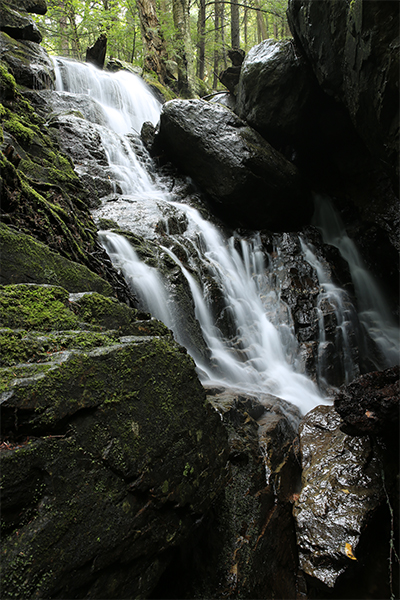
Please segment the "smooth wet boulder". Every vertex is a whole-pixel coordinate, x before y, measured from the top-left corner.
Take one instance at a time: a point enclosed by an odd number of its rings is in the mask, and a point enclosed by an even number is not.
[[[310,68],[295,46],[293,40],[278,41],[270,40],[264,40],[249,51],[242,66],[238,90],[236,111],[238,115],[259,132],[276,148],[284,148],[286,144],[291,144],[302,135],[306,135],[309,124],[306,121],[317,107],[317,84]]]
[[[263,138],[228,109],[218,104],[211,104],[201,100],[174,100],[165,104],[161,112],[159,133],[156,142],[173,162],[194,179],[209,196],[216,211],[232,224],[258,229],[263,228],[274,230],[296,230],[309,221],[312,210],[309,192],[296,168],[271,146]]]
[[[357,131],[375,158],[398,184],[399,162],[398,155],[399,133],[399,3],[390,1],[374,1],[362,0],[331,2],[321,2],[317,0],[290,0],[288,7],[288,21],[297,44],[311,65],[322,88],[341,102],[347,109]]]
[[[367,435],[352,436],[343,431],[343,421],[333,407],[320,406],[308,413],[302,420],[299,431],[302,472],[302,489],[293,511],[295,517],[299,555],[299,566],[308,576],[309,590],[321,597],[353,597],[374,598],[372,590],[377,590],[381,597],[390,597],[390,572],[396,573],[395,559],[388,563],[390,539],[396,532],[396,521],[391,521],[389,507],[396,509],[396,467],[396,452],[393,447],[389,450],[378,441]]]
[[[23,12],[32,13],[42,15],[46,14],[47,10],[47,4],[46,0],[9,0],[8,5],[13,9]]]
[[[4,322],[1,334],[2,358],[9,357],[1,370],[2,428],[2,594],[8,597],[67,598],[84,596],[110,598],[148,597],[173,555],[173,550],[191,535],[221,491],[226,479],[227,439],[219,417],[206,401],[205,393],[197,378],[193,362],[184,349],[174,342],[165,326],[153,320],[141,321],[139,312],[96,294],[68,297],[68,293],[58,286],[2,286],[0,294]],[[107,320],[103,310],[113,304]],[[114,309],[122,307],[124,316]]]

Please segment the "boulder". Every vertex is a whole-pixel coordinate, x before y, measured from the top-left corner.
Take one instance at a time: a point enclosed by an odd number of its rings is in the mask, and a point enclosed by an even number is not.
[[[399,376],[399,367],[396,366],[381,372],[372,372],[364,375],[339,391],[335,397],[335,408],[345,423],[345,430],[356,435],[377,435],[394,438],[398,436],[400,399]]]
[[[342,430],[343,421],[333,407],[319,406],[307,414],[301,422],[299,431],[302,472],[302,489],[293,511],[295,517],[299,555],[299,566],[308,575],[309,591],[320,598],[333,597],[372,597],[371,590],[379,590],[380,597],[389,597],[391,585],[388,564],[390,536],[395,533],[388,509],[393,499],[389,499],[385,491],[390,490],[397,474],[389,466],[389,461],[396,462],[395,452],[382,454],[382,447],[367,435],[353,437]],[[391,476],[385,487],[385,473]],[[394,568],[391,560],[390,571]]]
[[[259,132],[275,147],[279,149],[284,149],[286,145],[291,144],[300,137],[306,134],[306,130],[309,126],[307,121],[317,104],[318,87],[311,69],[296,48],[293,40],[278,41],[270,40],[264,40],[249,51],[242,66],[238,90],[236,111],[238,115]]]
[[[11,0],[7,3],[11,8],[18,11],[43,15],[47,12],[47,4],[46,0]]]
[[[114,309],[105,320],[103,308],[123,306],[97,294],[73,296],[71,305],[66,291],[58,286],[5,286],[0,290],[3,324],[14,329],[2,330],[2,358],[7,357],[9,362],[2,370],[2,568],[2,593],[8,597],[95,597],[111,598],[148,597],[173,556],[173,550],[192,534],[220,492],[226,480],[227,440],[219,415],[206,402],[205,393],[198,380],[192,359],[173,340],[165,326],[152,320],[142,322],[138,312],[124,306],[125,322]]]
[[[0,31],[4,32],[15,39],[22,40],[28,40],[33,42],[40,43],[42,39],[42,36],[34,20],[26,13],[21,13],[11,8],[2,2],[0,5]]]
[[[263,138],[229,110],[218,104],[211,104],[201,100],[174,100],[165,104],[161,112],[159,132],[157,142],[173,162],[194,179],[209,196],[216,211],[232,224],[258,229],[263,228],[275,230],[295,230],[307,223],[312,211],[309,193],[296,168],[266,142]]]
[[[235,111],[236,103],[236,98],[233,93],[223,92],[224,93],[219,92],[218,93],[211,95],[211,96],[208,101],[211,103],[219,103],[233,111]]]
[[[191,545],[183,545],[157,587],[153,597],[190,598],[296,598],[296,582],[297,560],[294,526],[291,513],[295,493],[298,489],[300,471],[293,448],[293,443],[299,416],[293,407],[276,397],[261,395],[256,397],[220,388],[208,389],[208,399],[220,415],[229,438],[229,479],[222,495],[201,527]]]
[[[321,2],[317,0],[289,0],[288,17],[290,28],[301,51],[308,60],[322,88],[345,106],[358,133],[376,159],[398,185],[399,161],[398,157],[399,133],[399,39],[398,34],[399,4],[395,2],[358,0],[351,2]]]
[[[32,89],[53,89],[55,78],[53,64],[47,53],[41,46],[34,42],[27,40],[16,40],[3,31],[0,31],[0,60],[8,66],[17,83],[25,87]]]
[[[68,260],[57,253],[50,250],[49,247],[28,235],[16,231],[0,223],[0,250],[2,262],[0,281],[2,285],[20,283],[40,283],[57,284],[72,292],[95,291],[107,296],[113,295],[113,290],[110,284],[83,265]]]

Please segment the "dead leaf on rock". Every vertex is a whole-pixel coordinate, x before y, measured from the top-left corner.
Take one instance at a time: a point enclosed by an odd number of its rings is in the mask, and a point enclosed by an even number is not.
[[[350,560],[356,560],[357,562],[357,558],[354,556],[351,544],[350,543],[346,543],[345,546],[345,552],[348,558],[352,559]]]

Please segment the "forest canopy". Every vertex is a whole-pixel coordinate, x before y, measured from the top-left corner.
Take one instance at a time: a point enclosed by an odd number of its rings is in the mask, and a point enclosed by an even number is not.
[[[251,47],[267,38],[281,39],[290,35],[286,19],[287,0],[93,0],[89,2],[82,0],[48,0],[47,15],[35,17],[43,36],[43,46],[52,54],[84,60],[87,50],[103,32],[107,35],[107,58],[124,61],[147,71],[154,71],[160,80],[173,76],[179,83],[179,92],[190,97],[200,81],[208,88],[218,89],[219,85],[218,74],[229,66],[228,52],[229,48],[240,48],[247,52]],[[157,62],[161,56],[161,65]]]

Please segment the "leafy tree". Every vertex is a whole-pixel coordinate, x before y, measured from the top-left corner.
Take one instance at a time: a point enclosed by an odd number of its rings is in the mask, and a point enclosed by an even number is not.
[[[106,33],[108,41],[107,52],[109,57],[123,60],[155,73],[163,83],[167,81],[173,71],[177,79],[177,92],[186,97],[194,94],[194,63],[198,78],[216,89],[219,85],[218,75],[227,65],[227,49],[242,47],[246,52],[255,44],[268,37],[279,39],[289,35],[286,17],[287,0],[63,0],[48,0],[48,14],[36,18],[43,35],[43,43],[49,52],[84,60],[87,47],[92,45],[102,32]]]

